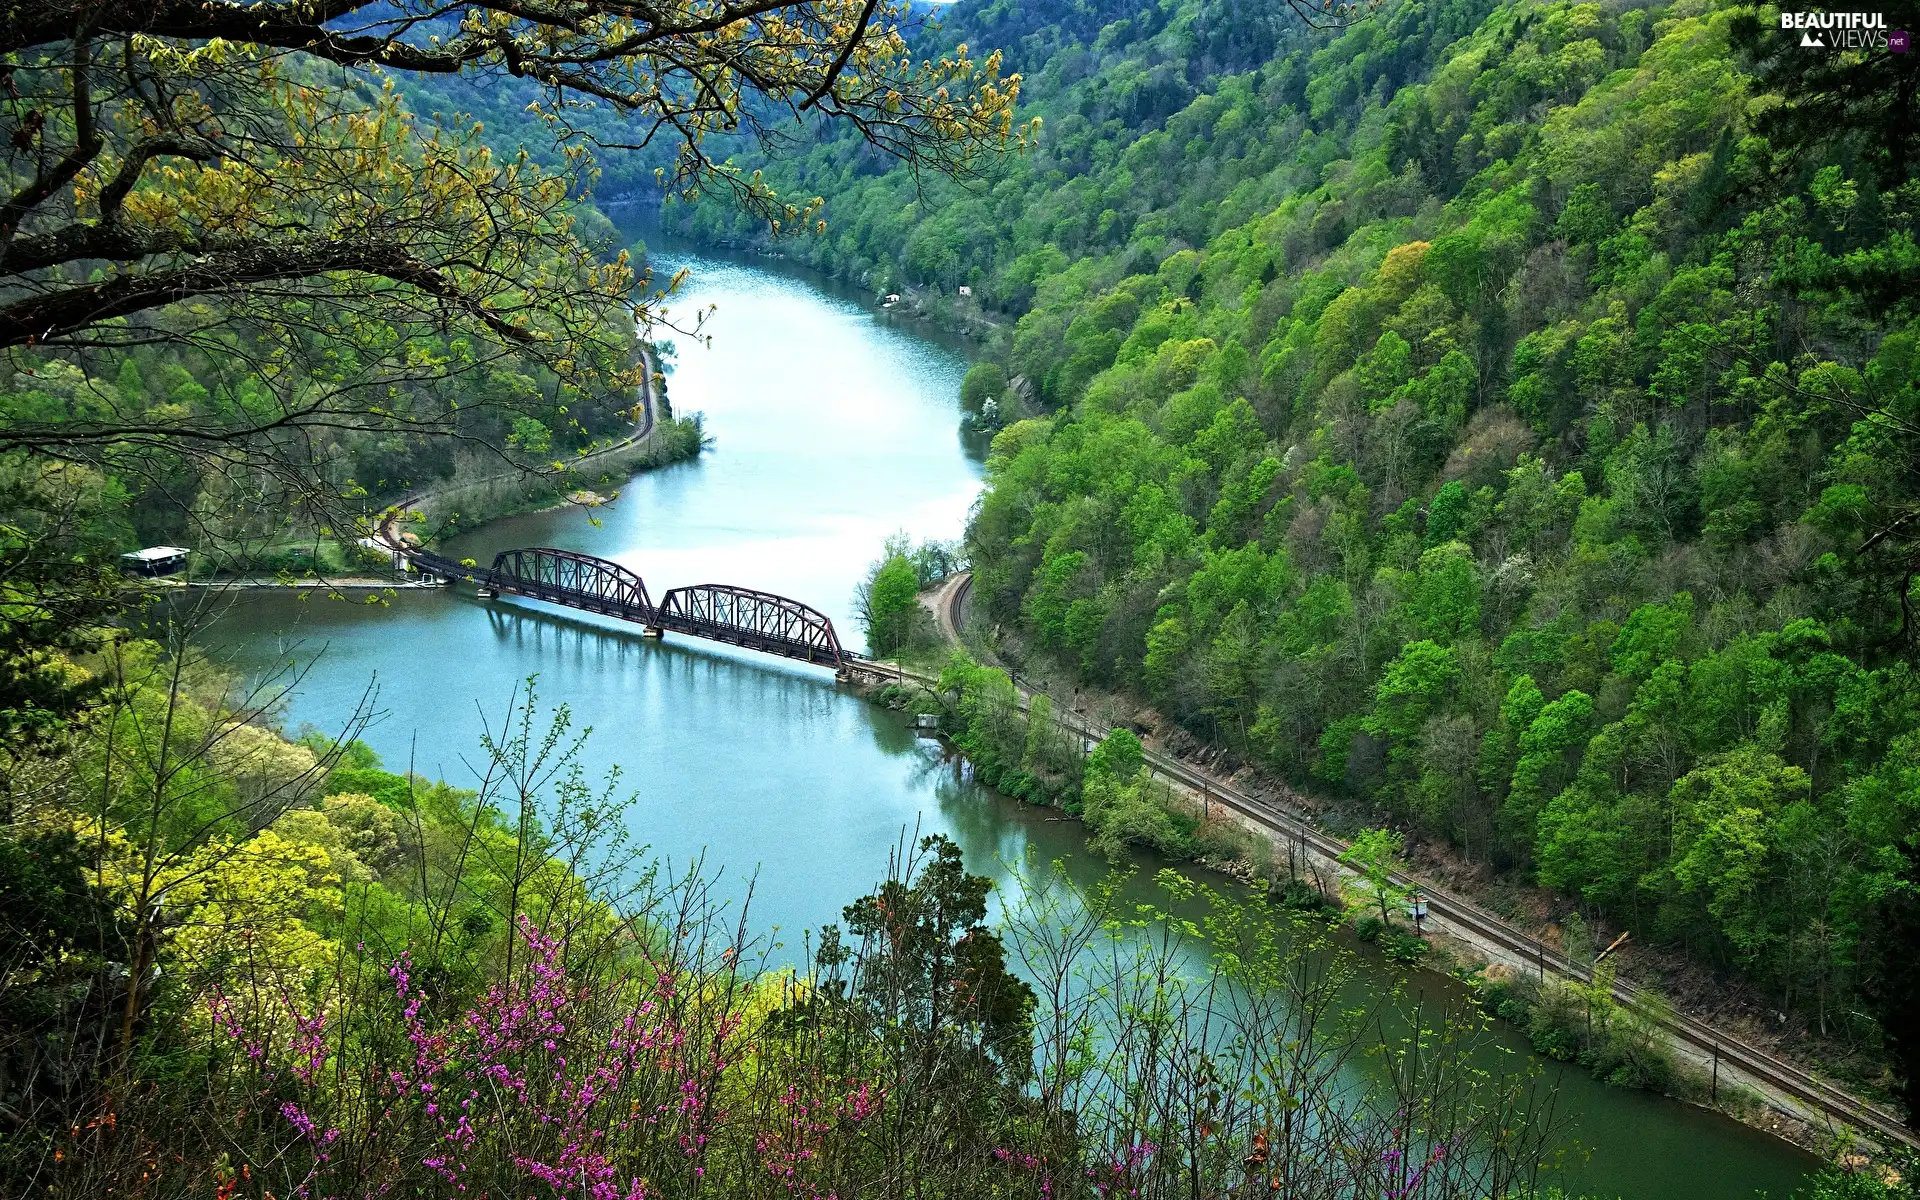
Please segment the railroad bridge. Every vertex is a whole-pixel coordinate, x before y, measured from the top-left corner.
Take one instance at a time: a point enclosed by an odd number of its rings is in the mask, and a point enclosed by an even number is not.
[[[703,584],[671,589],[655,603],[641,576],[618,563],[569,550],[540,547],[501,551],[486,568],[412,547],[396,552],[424,576],[475,583],[483,596],[511,594],[635,622],[656,638],[670,631],[835,668],[843,678],[864,672],[870,662],[840,645],[830,618],[815,609],[782,596],[727,584]]]

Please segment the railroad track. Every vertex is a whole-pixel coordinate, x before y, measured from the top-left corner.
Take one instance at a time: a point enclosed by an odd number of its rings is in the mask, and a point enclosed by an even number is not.
[[[1616,980],[1611,988],[1616,1001],[1651,1017],[1673,1038],[1850,1126],[1867,1129],[1896,1146],[1920,1150],[1920,1138],[1893,1113],[1852,1095],[1794,1065],[1729,1036],[1696,1019],[1668,1012],[1641,988]],[[1218,801],[1247,818],[1329,860],[1338,860],[1349,845],[1260,798],[1253,797],[1160,751],[1145,748],[1144,759],[1154,771]],[[1394,882],[1419,888],[1430,914],[1528,962],[1538,964],[1539,971],[1590,984],[1591,972],[1575,968],[1543,942],[1467,901],[1416,877],[1402,875]],[[948,589],[940,618],[946,632],[958,642],[962,613],[972,583],[969,574]],[[1111,732],[1055,705],[1055,721],[1085,738],[1101,739]]]

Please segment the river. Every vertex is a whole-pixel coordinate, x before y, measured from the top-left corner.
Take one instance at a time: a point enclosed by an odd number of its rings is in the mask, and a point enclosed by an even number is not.
[[[658,643],[617,622],[518,600],[480,602],[468,589],[402,592],[387,606],[257,594],[241,597],[207,636],[212,648],[253,676],[296,662],[305,671],[287,704],[287,723],[334,731],[372,683],[381,716],[362,736],[392,767],[470,785],[482,729],[501,725],[516,689],[535,676],[542,703],[567,703],[577,724],[592,727],[585,758],[594,772],[618,764],[637,799],[635,836],[672,864],[703,859],[735,899],[752,890],[753,922],[793,954],[801,932],[839,919],[841,907],[885,873],[889,852],[913,829],[953,836],[973,870],[1003,879],[1021,863],[1087,854],[1076,826],[968,783],[897,716],[841,690],[827,670],[673,637]],[[676,412],[702,411],[714,445],[697,460],[635,477],[608,508],[548,512],[500,520],[453,542],[455,552],[485,561],[499,548],[540,545],[573,548],[619,561],[642,573],[655,597],[679,584],[726,582],[786,594],[826,611],[847,643],[859,644],[852,590],[888,532],[957,537],[982,480],[979,448],[960,435],[958,397],[965,356],[825,282],[734,262],[689,257],[693,282],[673,308],[677,319],[713,305],[700,341],[677,337],[668,393]],[[1613,1089],[1554,1065],[1579,1149],[1556,1181],[1570,1192],[1664,1200],[1721,1200],[1791,1193],[1813,1160],[1783,1143],[1720,1117],[1655,1097]]]

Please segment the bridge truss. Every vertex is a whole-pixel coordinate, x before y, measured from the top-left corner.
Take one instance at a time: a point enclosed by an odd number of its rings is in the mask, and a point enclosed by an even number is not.
[[[489,572],[495,590],[650,624],[654,608],[642,578],[636,572],[611,561],[570,551],[547,548],[505,550],[496,556]]]
[[[774,594],[723,584],[706,584],[669,590],[656,611],[655,626],[768,652],[841,666],[845,657],[830,619],[808,606]]]
[[[672,589],[655,605],[641,576],[618,563],[569,550],[536,547],[501,551],[488,568],[410,547],[399,551],[418,571],[451,581],[458,579],[478,584],[483,594],[513,594],[640,623],[655,635],[670,631],[845,670],[859,658],[841,646],[831,620],[816,609],[779,595],[726,584],[705,584]]]

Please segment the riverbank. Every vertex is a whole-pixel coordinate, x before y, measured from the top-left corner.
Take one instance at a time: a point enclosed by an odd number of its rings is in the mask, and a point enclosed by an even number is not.
[[[703,861],[721,876],[714,897],[735,905],[778,962],[802,964],[810,953],[803,931],[842,921],[848,894],[836,881],[871,879],[905,838],[941,832],[961,844],[970,869],[993,876],[1009,897],[1062,860],[1088,885],[1107,873],[1077,822],[993,791],[916,734],[911,722],[834,684],[824,671],[670,636],[657,642],[606,618],[518,600],[477,603],[466,588],[400,594],[390,604],[310,603],[264,589],[241,594],[208,633],[209,648],[252,678],[270,679],[296,660],[304,673],[284,704],[285,727],[340,728],[376,680],[382,718],[361,736],[388,761],[451,780],[470,780],[465,760],[481,737],[500,736],[511,694],[535,676],[544,703],[565,702],[577,728],[594,727],[583,761],[590,781],[619,769],[619,791],[640,796],[629,833],[668,871]],[[901,526],[942,539],[959,535],[982,476],[977,442],[959,433],[958,388],[968,366],[958,348],[928,339],[908,323],[876,319],[865,298],[742,264],[695,260],[688,309],[715,309],[712,344],[681,342],[672,384],[677,406],[704,408],[720,443],[695,466],[638,474],[609,508],[564,507],[501,519],[442,545],[445,555],[488,562],[499,550],[542,545],[612,559],[660,581],[727,580],[810,602],[858,641],[854,591],[877,545]],[[1716,1115],[1612,1087],[1534,1056],[1507,1031],[1487,1040],[1488,1066],[1547,1071],[1571,1124],[1552,1178],[1567,1194],[1659,1200],[1750,1200],[1755,1190],[1790,1197],[1816,1163],[1800,1149]],[[1362,970],[1354,1003],[1388,1002],[1402,971],[1383,964]],[[1460,986],[1432,976],[1418,982],[1426,995],[1460,998]]]
[[[1862,1138],[1887,1149],[1913,1149],[1920,1144],[1897,1116],[1693,1013],[1677,1012],[1662,998],[1617,978],[1611,988],[1611,1000],[1644,1017],[1660,1034],[1679,1071],[1666,1091],[1674,1098],[1711,1109],[1813,1151],[1832,1157]],[[1340,860],[1349,845],[1313,821],[1313,808],[1291,789],[1241,770],[1225,775],[1176,754],[1146,721],[1096,720],[1087,710],[1095,707],[1076,693],[1070,702],[1051,696],[1054,719],[1075,736],[1096,743],[1119,724],[1133,724],[1141,734],[1146,765],[1197,815],[1223,813],[1289,863],[1303,864],[1323,891],[1331,879],[1336,897],[1355,873]],[[1424,930],[1466,978],[1490,969],[1498,987],[1535,978],[1541,985],[1594,987],[1594,969],[1569,957],[1563,948],[1516,927],[1483,906],[1421,875],[1405,872],[1394,882],[1417,891],[1428,901]],[[995,657],[969,630],[966,613],[971,581],[963,571],[922,596],[944,641],[992,663]],[[1023,711],[1045,690],[1015,676]],[[901,672],[926,686],[933,681],[909,668]]]
[[[394,503],[382,523],[381,540],[408,537],[431,544],[497,519],[562,506],[598,507],[616,500],[625,481],[635,473],[695,457],[707,440],[699,414],[674,418],[666,394],[664,373],[652,345],[641,343],[643,370],[635,426],[624,438],[575,457],[555,471],[535,472],[520,468],[483,470],[484,459],[472,459],[465,472],[457,466],[453,479],[411,492]]]
[[[1830,1157],[1860,1138],[1894,1151],[1920,1149],[1920,1140],[1892,1113],[1688,1011],[1672,1010],[1666,999],[1615,978],[1612,999],[1646,1016],[1664,1033],[1668,1051],[1685,1071],[1669,1093]],[[1336,880],[1357,877],[1340,859],[1349,845],[1313,821],[1313,807],[1289,787],[1255,777],[1245,767],[1226,776],[1169,751],[1164,739],[1147,729],[1141,739],[1148,766],[1196,812],[1223,810],[1251,834]],[[1585,987],[1594,986],[1594,969],[1574,961],[1564,949],[1520,928],[1431,878],[1409,873],[1395,878],[1427,899],[1427,929],[1455,963],[1470,969],[1500,967],[1503,980],[1523,975]],[[973,579],[962,571],[923,597],[944,640],[986,660],[994,660],[965,620]],[[1078,694],[1069,703],[1055,697],[1051,707],[1061,725],[1089,740],[1107,736],[1115,722],[1095,722]],[[1015,687],[1024,704],[1041,691],[1028,680]]]
[[[160,580],[144,586],[173,587],[198,590],[355,591],[429,590],[446,586],[439,582],[372,578],[368,577],[320,578],[241,577],[226,579],[175,581]]]

